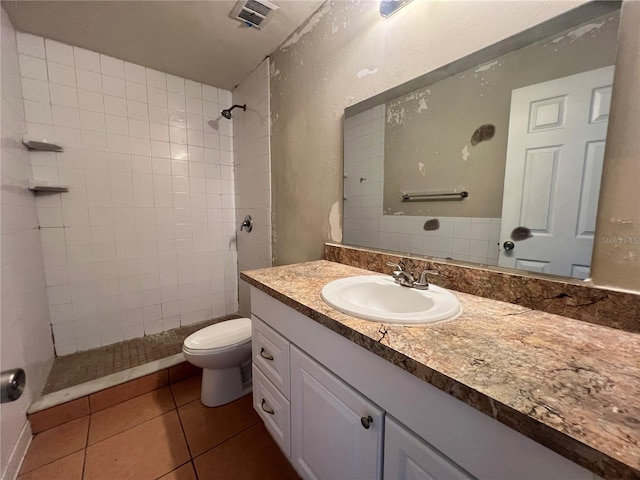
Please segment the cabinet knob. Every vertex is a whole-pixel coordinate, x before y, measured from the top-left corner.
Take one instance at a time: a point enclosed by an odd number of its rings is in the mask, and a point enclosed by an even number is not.
[[[362,426],[366,429],[369,429],[372,423],[373,423],[373,418],[370,416],[366,416],[368,417],[361,417],[361,422]]]
[[[275,360],[274,359],[274,357],[266,352],[264,348],[261,348],[260,352],[260,356],[265,359],[271,361]]]
[[[263,411],[271,415],[274,415],[275,413],[276,412],[272,409],[266,408],[265,407],[266,400],[263,398],[261,403],[261,407]]]

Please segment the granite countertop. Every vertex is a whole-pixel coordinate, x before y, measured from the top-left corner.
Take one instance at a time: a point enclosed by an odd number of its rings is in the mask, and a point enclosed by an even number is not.
[[[463,307],[463,312],[456,320],[425,326],[396,326],[363,320],[338,312],[323,302],[320,293],[323,286],[334,279],[377,273],[323,260],[300,264],[243,272],[242,279],[287,305],[405,370],[577,463],[606,478],[640,478],[640,335],[584,322],[511,304],[453,291]]]

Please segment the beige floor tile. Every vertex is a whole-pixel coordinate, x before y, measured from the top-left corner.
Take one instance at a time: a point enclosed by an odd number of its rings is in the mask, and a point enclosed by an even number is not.
[[[198,457],[194,461],[199,480],[218,480],[222,479],[245,480],[277,480],[300,479],[295,471],[261,423],[248,429],[219,446],[210,450]]]
[[[51,408],[49,408],[35,413],[28,416],[33,434],[35,434],[56,426],[63,424],[89,414],[89,404],[88,397],[83,397]]]
[[[169,411],[176,408],[169,388],[166,387],[137,397],[132,399],[92,414],[88,442],[90,445],[133,427]]]
[[[186,361],[182,363],[169,368],[169,382],[172,384],[196,375],[201,375],[202,369],[191,364]]]
[[[156,479],[174,470],[179,466],[190,460],[189,454],[176,411],[172,411],[88,447],[87,449],[84,474],[86,480],[137,480]]]
[[[171,389],[177,406],[181,406],[200,398],[201,388],[201,375],[193,376],[187,379],[171,385]]]
[[[86,446],[89,423],[89,415],[81,418],[47,430],[36,435],[33,439],[23,463],[20,474],[24,474],[38,468],[60,459],[80,450]]]
[[[233,402],[223,406],[210,408],[203,405],[198,400],[183,406],[178,409],[191,453],[194,457],[219,444],[260,421],[258,415],[252,408],[252,395],[247,395]]]
[[[163,476],[159,480],[196,480],[196,476],[194,468],[192,462],[190,462]]]
[[[96,412],[138,396],[155,390],[163,387],[168,384],[168,369],[160,371],[93,394],[89,398],[91,412]]]
[[[18,480],[81,480],[82,478],[85,449],[76,452],[46,465],[38,468],[18,477]]]

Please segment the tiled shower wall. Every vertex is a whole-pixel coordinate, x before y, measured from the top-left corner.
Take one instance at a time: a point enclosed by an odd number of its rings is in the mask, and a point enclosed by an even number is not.
[[[247,104],[247,111],[234,110],[234,154],[236,165],[235,177],[236,199],[236,212],[238,227],[247,213],[253,220],[252,232],[238,231],[238,271],[271,267],[271,198],[269,133],[270,125],[269,94],[269,61],[267,57],[233,92],[233,104]],[[244,316],[250,316],[250,308],[249,285],[241,279],[239,287],[239,313]]]
[[[53,361],[53,348],[51,340],[42,255],[38,230],[36,203],[32,194],[27,188],[27,182],[30,175],[29,156],[27,150],[21,143],[21,135],[25,128],[25,116],[22,98],[15,32],[4,10],[0,9],[1,108],[0,199],[2,223],[0,227],[1,255],[1,295],[0,320],[2,334],[0,338],[0,363],[2,370],[24,368],[27,378],[26,388],[20,400],[3,404],[0,410],[0,478],[14,478],[30,437],[30,432],[26,418],[26,412],[32,402],[39,394]]]
[[[383,104],[346,119],[344,135],[344,168],[346,176],[344,180],[344,233],[343,240],[344,244],[368,247],[475,262],[490,265],[497,265],[499,248],[500,218],[438,217],[440,227],[436,230],[425,231],[423,227],[426,221],[435,217],[421,216],[383,215],[385,108]]]
[[[32,35],[18,33],[18,47],[28,133],[31,137],[49,139],[64,146],[64,153],[31,152],[31,162],[35,179],[68,185],[68,193],[38,194],[37,203],[51,319],[57,355],[67,354],[154,333],[238,311],[233,168],[232,122],[220,117],[219,110],[230,105],[232,93],[114,58]]]

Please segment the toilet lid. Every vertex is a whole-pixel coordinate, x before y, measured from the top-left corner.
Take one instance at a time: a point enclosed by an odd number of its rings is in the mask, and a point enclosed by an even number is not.
[[[190,349],[199,350],[204,350],[222,348],[245,342],[251,338],[251,320],[247,318],[239,318],[225,321],[206,327],[188,336],[184,342],[184,346]]]

